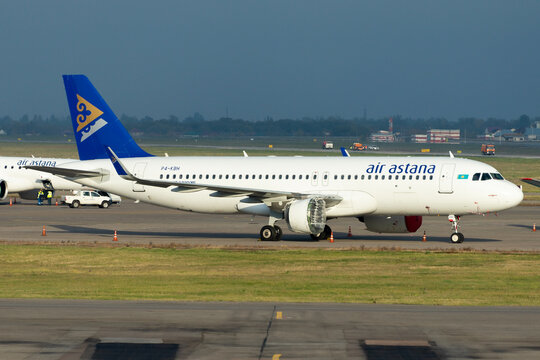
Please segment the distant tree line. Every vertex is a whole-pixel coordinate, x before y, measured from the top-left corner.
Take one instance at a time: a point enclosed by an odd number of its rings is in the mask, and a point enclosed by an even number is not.
[[[357,118],[349,119],[338,117],[330,117],[275,120],[271,118],[259,121],[228,118],[221,118],[207,121],[200,113],[196,113],[182,120],[175,116],[159,119],[155,119],[147,116],[140,118],[132,116],[122,115],[121,120],[130,133],[139,136],[163,136],[168,137],[197,136],[341,136],[354,136],[364,140],[370,133],[382,130],[388,130],[388,118],[370,119]],[[531,127],[536,121],[540,121],[540,117],[530,118],[527,114],[511,120],[490,118],[486,119],[470,117],[452,121],[442,118],[423,119],[419,118],[408,118],[397,115],[393,117],[394,132],[398,132],[406,138],[411,134],[424,133],[430,129],[460,129],[462,137],[472,138],[487,131],[494,131],[498,129],[514,129],[518,132],[524,132],[526,128]],[[11,137],[28,136],[72,136],[72,125],[69,117],[59,117],[51,116],[47,117],[37,116],[30,117],[25,115],[18,119],[14,119],[8,116],[0,117],[0,130],[4,131],[6,135]]]

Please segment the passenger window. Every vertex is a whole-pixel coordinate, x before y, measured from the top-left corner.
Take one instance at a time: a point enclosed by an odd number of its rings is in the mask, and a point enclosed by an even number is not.
[[[412,180],[413,178],[413,176],[411,175],[409,175],[409,180]]]
[[[240,173],[239,178],[240,179],[242,179],[242,175]]]
[[[327,180],[328,179],[328,175],[326,174],[324,174],[324,180]]]
[[[309,175],[306,175],[306,180],[309,180]]]
[[[202,179],[203,177],[203,175],[201,173],[199,176],[199,179]]]
[[[482,174],[479,173],[475,173],[472,178],[473,181],[478,181],[480,179],[480,175]]]
[[[289,175],[285,175],[285,179],[289,179]]]
[[[357,180],[358,180],[358,175],[356,175],[358,174],[354,175],[354,179]]]
[[[160,179],[163,179],[163,174],[160,174]]]
[[[416,180],[419,180],[420,176],[418,175],[416,175]]]
[[[265,176],[265,179],[269,179],[269,175],[267,173]]]
[[[166,177],[166,179],[169,179],[169,174],[167,174]]]
[[[431,174],[429,179],[432,180],[433,180],[433,174],[432,176]]]
[[[492,179],[490,178],[492,177],[488,174],[490,173],[482,173],[481,181],[484,181]]]
[[[221,173],[219,176],[219,179],[222,179],[223,175]]]
[[[361,175],[361,180],[364,180],[365,179],[365,175]]]
[[[281,180],[282,179],[282,175],[280,174],[278,178]]]
[[[388,178],[390,180],[392,180],[392,175],[389,175]]]
[[[334,175],[334,180],[337,180],[338,176],[339,175]]]
[[[295,175],[292,175],[292,179],[295,180]]]
[[[225,176],[225,179],[229,179],[229,175],[227,173]]]
[[[214,173],[212,176],[212,179],[216,179],[216,175]]]
[[[423,180],[426,180],[426,175],[423,175]]]
[[[381,178],[383,181],[385,179],[385,175],[382,175]]]
[[[344,180],[344,175],[341,175],[341,180]]]
[[[272,179],[275,179],[276,177],[275,173],[273,176],[272,174]]]
[[[371,180],[371,175],[368,175],[368,180]]]
[[[302,180],[302,175],[299,175],[299,180]]]
[[[176,174],[173,174],[172,177],[174,179],[176,179]]]
[[[402,180],[405,180],[406,179],[406,175],[403,175],[402,178]]]
[[[259,177],[259,179],[262,179],[262,174],[260,174]]]
[[[376,181],[378,179],[378,175],[375,175],[374,178]]]
[[[348,175],[348,180],[351,180],[351,175]]]
[[[209,179],[210,175],[209,177],[209,174],[206,174],[205,178],[208,179]]]

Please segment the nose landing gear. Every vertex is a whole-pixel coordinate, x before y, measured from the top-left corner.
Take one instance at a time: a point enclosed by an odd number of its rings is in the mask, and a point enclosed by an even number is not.
[[[464,242],[464,236],[462,233],[458,232],[459,225],[459,221],[460,217],[455,215],[449,215],[448,218],[451,224],[451,226],[453,233],[450,237],[450,241],[455,244]]]

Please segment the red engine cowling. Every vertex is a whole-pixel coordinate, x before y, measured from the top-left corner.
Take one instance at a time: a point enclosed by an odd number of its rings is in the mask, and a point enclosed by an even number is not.
[[[366,230],[379,233],[399,233],[416,232],[422,224],[422,216],[400,216],[367,216],[361,217],[358,219],[366,224]]]

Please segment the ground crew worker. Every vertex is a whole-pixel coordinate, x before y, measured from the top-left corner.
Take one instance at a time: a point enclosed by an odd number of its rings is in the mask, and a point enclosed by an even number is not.
[[[48,205],[51,205],[52,196],[53,196],[52,192],[53,191],[49,190],[48,189],[47,196]]]
[[[37,195],[38,205],[42,205],[42,198],[44,194],[42,189],[40,189]]]

